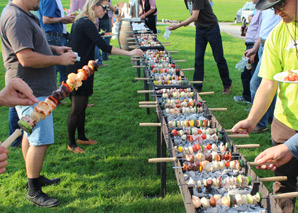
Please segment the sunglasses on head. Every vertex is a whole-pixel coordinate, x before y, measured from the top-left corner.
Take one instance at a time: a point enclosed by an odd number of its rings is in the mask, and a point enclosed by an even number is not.
[[[279,11],[283,10],[284,6],[286,2],[286,0],[283,0],[281,1],[275,5],[274,4],[273,9],[279,10]]]
[[[101,6],[103,9],[104,10],[110,10],[109,7],[109,5],[103,5],[98,2],[96,4],[97,6]]]

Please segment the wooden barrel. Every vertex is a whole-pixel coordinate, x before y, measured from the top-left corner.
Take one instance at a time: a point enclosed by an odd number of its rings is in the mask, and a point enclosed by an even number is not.
[[[131,50],[128,46],[128,38],[132,38],[133,36],[132,30],[130,22],[131,21],[121,20],[119,29],[118,38],[119,48],[127,50]]]

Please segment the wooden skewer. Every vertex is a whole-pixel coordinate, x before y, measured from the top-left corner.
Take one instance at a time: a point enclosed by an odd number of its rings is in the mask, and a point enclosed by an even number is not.
[[[163,44],[163,46],[172,46],[172,44]]]
[[[160,42],[163,44],[171,44],[171,42]]]
[[[130,59],[133,61],[141,61],[143,59],[138,58],[140,59],[134,58]]]
[[[132,44],[135,45],[137,43],[133,41],[134,42],[128,42],[128,44]]]
[[[227,111],[227,108],[207,108],[211,111]]]
[[[135,80],[150,80],[150,78],[142,77],[136,77]]]
[[[287,181],[287,176],[276,176],[274,177],[269,177],[263,178],[259,178],[260,181],[265,182],[281,181]]]
[[[186,62],[186,60],[174,60],[174,62]]]
[[[128,48],[133,49],[138,48],[138,46],[136,45],[132,46],[128,46]]]
[[[132,68],[144,68],[146,66],[142,65],[136,65],[132,66]]]
[[[273,195],[271,196],[275,199],[276,199],[291,198],[298,197],[298,192],[288,192],[290,193],[285,193]]]
[[[127,38],[127,41],[131,41],[136,39],[135,38]]]
[[[169,53],[178,53],[178,51],[166,51]]]
[[[249,134],[232,134],[228,136],[231,138],[248,138],[249,136]]]
[[[240,148],[259,148],[260,146],[260,144],[245,144],[241,145],[234,145],[235,147],[239,149]]]
[[[153,90],[141,90],[137,91],[137,93],[153,93],[155,91]]]
[[[158,106],[156,105],[139,105],[139,108],[156,108]]]
[[[255,162],[247,162],[248,165],[253,166],[257,166],[268,165],[273,164],[276,162],[274,161],[270,162],[266,162],[262,164]]]
[[[183,68],[185,69],[181,69],[181,71],[194,71],[196,69],[192,68]]]
[[[2,146],[6,148],[8,148],[15,140],[17,138],[22,134],[22,129],[16,129],[13,134],[8,137],[1,145]]]
[[[211,92],[200,92],[197,94],[202,95],[210,95],[214,94],[214,91],[209,91]]]
[[[175,157],[171,157],[167,158],[154,158],[148,159],[148,163],[157,163],[168,162],[172,162],[176,161],[177,158]]]
[[[202,83],[204,82],[202,81],[189,81],[189,83],[197,84]]]
[[[155,101],[143,101],[139,102],[140,105],[145,104],[143,105],[151,104],[155,104],[155,105],[159,102]]]
[[[139,123],[139,126],[151,126],[149,127],[156,126],[161,126],[161,123]]]

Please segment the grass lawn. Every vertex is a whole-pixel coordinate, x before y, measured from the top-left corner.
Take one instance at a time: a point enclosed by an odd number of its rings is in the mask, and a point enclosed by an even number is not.
[[[55,139],[55,144],[49,147],[43,167],[42,173],[50,178],[59,177],[63,180],[58,186],[44,187],[43,191],[60,200],[61,204],[57,208],[51,209],[45,209],[34,206],[25,199],[27,179],[21,150],[17,148],[10,148],[7,170],[0,178],[0,212],[127,212],[184,212],[185,210],[183,202],[171,164],[167,164],[167,193],[164,199],[158,197],[160,189],[160,178],[156,174],[156,165],[147,163],[148,158],[156,157],[156,127],[138,127],[140,122],[156,122],[156,115],[152,110],[150,115],[146,115],[146,109],[138,109],[138,102],[144,100],[144,95],[137,94],[137,90],[143,89],[143,82],[132,82],[136,75],[136,70],[132,69],[129,58],[122,56],[110,56],[107,67],[101,68],[95,75],[94,93],[89,102],[96,105],[87,109],[86,122],[86,129],[88,137],[98,141],[98,145],[88,146],[81,145],[87,154],[74,154],[66,150],[68,140],[66,124],[71,104],[67,98],[67,105],[61,105],[54,111]],[[233,95],[241,95],[242,89],[239,71],[235,69],[235,65],[241,58],[245,48],[244,41],[222,33],[223,44],[225,56],[230,70],[230,75],[233,81],[233,89],[231,94],[226,96],[221,95],[223,88],[210,47],[208,46],[205,57],[205,78],[204,91],[215,91],[214,95],[202,97],[207,101],[208,107],[228,107],[228,112],[214,112],[215,116],[224,128],[230,129],[238,120],[246,118],[247,114],[244,110],[250,106],[246,104],[238,104],[233,101]],[[180,51],[171,55],[175,59],[186,59],[187,62],[179,64],[180,68],[192,68],[194,64],[195,27],[185,27],[177,30],[171,34],[169,40],[173,44],[166,49]],[[157,0],[159,12],[158,19],[183,20],[189,16],[188,12],[184,9],[183,0]],[[219,21],[233,21],[237,10],[247,1],[244,0],[214,0],[214,9]],[[242,150],[248,161],[252,161],[256,155],[266,148],[271,146],[270,132],[259,135],[253,135],[248,139],[236,139],[232,141],[237,144],[248,143],[260,143],[262,148],[251,150]],[[0,107],[0,140],[4,141],[8,134],[8,111],[7,107]],[[0,87],[4,87],[4,72],[3,61],[0,59]],[[257,171],[258,176],[272,176],[272,173],[265,171]],[[185,73],[188,78],[192,80],[193,70]],[[69,0],[62,0],[65,8],[69,8]],[[0,1],[0,12],[7,2]],[[166,26],[158,26],[162,35]],[[117,40],[112,40],[112,45],[118,46]],[[157,37],[163,42],[163,36]]]

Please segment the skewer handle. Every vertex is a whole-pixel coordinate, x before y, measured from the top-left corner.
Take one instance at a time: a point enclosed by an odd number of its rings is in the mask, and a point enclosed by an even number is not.
[[[186,60],[174,60],[174,62],[186,62]]]
[[[148,159],[148,163],[157,163],[168,162],[172,162],[176,161],[176,157],[170,157],[168,158],[154,158]]]
[[[2,146],[6,148],[7,148],[14,142],[16,138],[20,136],[22,134],[22,130],[20,129],[16,129],[13,134],[8,137],[1,145]]]
[[[132,66],[132,68],[144,68],[146,66],[142,65],[136,65]]]
[[[285,193],[273,195],[271,196],[275,199],[290,198],[298,197],[298,192],[292,192],[288,193]]]
[[[129,42],[128,43],[128,44],[132,44],[135,45],[137,43],[135,41],[131,41]]]
[[[241,145],[234,145],[235,147],[239,149],[240,148],[259,148],[260,146],[260,144],[245,144]]]
[[[269,165],[275,163],[275,161],[271,161],[273,162],[266,162],[262,164],[255,162],[248,162],[246,163],[250,166],[256,166]]]
[[[155,101],[143,101],[139,102],[140,105],[144,104],[143,105],[151,104],[155,104],[155,105],[159,102]]]
[[[163,44],[163,46],[172,46],[172,44],[168,43],[170,44]]]
[[[207,108],[211,111],[227,111],[227,108]]]
[[[249,136],[249,134],[232,134],[228,136],[231,138],[248,138]]]
[[[127,38],[127,41],[132,41],[133,40],[134,42],[135,38],[131,37],[132,38]]]
[[[139,123],[139,126],[151,126],[149,127],[154,126],[161,126],[161,123]]]
[[[143,59],[139,58],[133,58],[130,60],[135,61],[141,61]]]
[[[139,105],[139,108],[156,108],[158,106],[156,105]]]
[[[202,95],[213,95],[214,93],[214,91],[209,91],[211,92],[200,92],[197,94]]]
[[[189,81],[189,83],[197,84],[202,83],[204,82],[202,81]]]
[[[178,51],[166,51],[169,53],[178,53]]]
[[[135,80],[149,80],[151,78],[138,77],[136,77]]]
[[[276,176],[274,177],[269,177],[263,178],[259,178],[260,181],[265,182],[281,181],[287,181],[287,176]]]
[[[138,46],[136,45],[131,45],[133,46],[128,46],[128,48],[133,49],[138,48]]]
[[[171,42],[160,42],[163,44],[171,44]]]
[[[181,69],[181,71],[194,71],[194,68],[183,68],[185,69]]]
[[[137,93],[153,93],[155,91],[153,90],[141,90],[137,91]]]

